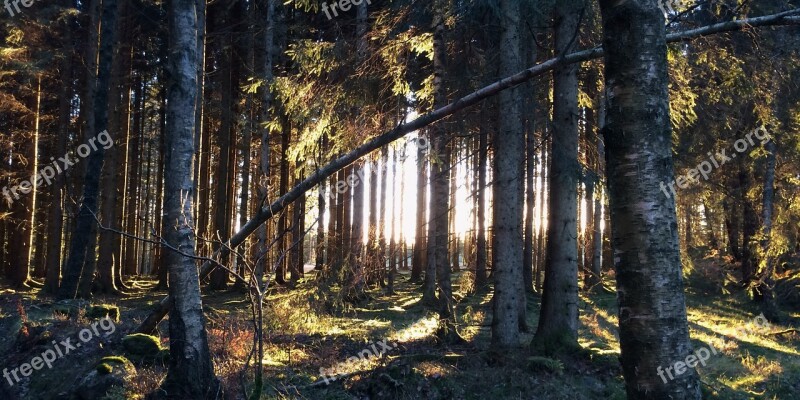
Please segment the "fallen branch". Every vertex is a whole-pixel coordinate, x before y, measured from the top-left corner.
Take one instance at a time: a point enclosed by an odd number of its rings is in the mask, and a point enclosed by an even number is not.
[[[795,333],[800,334],[800,330],[791,328],[786,330],[777,332],[769,333],[769,335],[774,336],[782,335],[784,334],[791,333]]]
[[[230,251],[238,246],[261,225],[305,193],[345,167],[374,151],[397,140],[410,133],[416,131],[497,94],[502,91],[516,86],[553,70],[562,65],[583,62],[604,56],[603,48],[599,46],[594,48],[547,60],[537,65],[484,87],[443,107],[422,115],[411,121],[373,138],[346,154],[339,157],[316,171],[267,207],[262,207],[257,214],[253,217],[218,250],[210,257],[215,260],[226,257]],[[793,9],[782,13],[727,22],[667,35],[667,42],[679,42],[724,32],[736,31],[752,27],[798,24],[799,9]],[[156,325],[167,315],[169,308],[169,296],[166,296],[135,331],[141,333],[149,333],[155,330]],[[200,280],[209,275],[216,265],[207,260],[200,268]]]

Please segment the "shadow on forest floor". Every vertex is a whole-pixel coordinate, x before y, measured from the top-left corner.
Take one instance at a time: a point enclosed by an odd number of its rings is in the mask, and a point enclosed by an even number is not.
[[[361,398],[380,399],[625,399],[620,367],[615,294],[602,292],[581,297],[579,342],[586,352],[570,361],[531,357],[528,351],[499,355],[488,352],[491,332],[491,291],[466,294],[472,275],[461,271],[453,276],[457,307],[457,328],[468,344],[450,347],[437,343],[434,336],[437,325],[436,313],[422,305],[419,285],[410,283],[406,274],[398,274],[395,293],[387,295],[382,288],[370,289],[371,301],[330,314],[327,295],[317,291],[311,272],[295,291],[276,286],[267,299],[265,326],[269,334],[265,344],[264,372],[267,382],[262,398],[347,399]],[[707,399],[800,399],[800,336],[771,334],[787,327],[772,326],[764,331],[751,330],[744,335],[736,331],[759,314],[742,293],[725,294],[693,289],[691,285],[687,290],[688,318],[695,348],[711,346],[720,351],[699,369]],[[147,279],[127,282],[136,289],[125,299],[105,297],[93,299],[92,304],[113,303],[120,307],[121,319],[113,336],[56,362],[52,370],[39,371],[17,386],[25,399],[56,398],[93,367],[101,357],[119,353],[119,340],[145,317],[150,305],[166,293],[152,290],[155,283]],[[253,341],[250,303],[240,291],[206,293],[204,299],[210,343],[216,371],[227,387],[229,398],[235,399],[252,390],[253,366],[241,375]],[[0,294],[0,357],[8,367],[19,365],[43,350],[19,346],[12,331],[19,329],[18,307],[23,307],[32,323],[60,338],[72,335],[90,322],[85,316],[55,317],[44,307],[50,300],[4,289]],[[163,365],[140,366],[127,398],[136,398],[156,387],[166,371]],[[540,297],[534,294],[527,299],[527,322],[531,332],[524,335],[524,345],[530,341],[537,324]],[[161,342],[167,344],[166,320],[159,325]],[[334,367],[339,378],[323,377],[321,373]]]

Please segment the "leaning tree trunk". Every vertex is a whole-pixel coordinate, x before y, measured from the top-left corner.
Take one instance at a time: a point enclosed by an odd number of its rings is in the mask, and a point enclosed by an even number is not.
[[[577,220],[578,146],[578,88],[577,65],[571,64],[558,69],[554,73],[554,92],[552,157],[550,174],[549,223],[543,295],[539,321],[533,344],[541,350],[559,352],[561,348],[568,349],[577,347],[578,310]],[[555,7],[555,51],[559,54],[566,54],[573,50],[585,2],[572,0],[558,0]]]
[[[605,73],[607,92],[607,119],[604,133],[607,152],[607,169],[615,255],[620,332],[621,360],[628,399],[701,399],[696,371],[690,367],[683,375],[674,375],[675,380],[661,379],[659,372],[690,354],[692,347],[689,339],[681,265],[675,201],[659,191],[659,182],[670,182],[674,179],[671,146],[667,60],[664,16],[653,0],[633,0],[625,2],[600,0],[604,31]]]
[[[170,399],[216,399],[222,397],[221,386],[215,376],[209,349],[201,299],[200,285],[196,263],[193,205],[194,199],[194,183],[192,179],[192,163],[194,152],[195,103],[197,94],[197,77],[196,68],[197,46],[195,0],[173,0],[169,14],[170,54],[167,65],[170,79],[168,88],[167,119],[168,127],[165,139],[164,209],[163,232],[165,242],[172,248],[163,250],[163,266],[169,269],[170,316],[169,321],[170,351],[168,374],[157,393],[164,393],[164,397]]]

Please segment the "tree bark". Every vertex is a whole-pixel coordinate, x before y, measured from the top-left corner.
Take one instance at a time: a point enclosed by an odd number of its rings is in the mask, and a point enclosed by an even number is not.
[[[48,211],[48,234],[46,272],[44,290],[47,294],[56,294],[58,290],[61,272],[63,223],[63,206],[64,192],[66,185],[66,174],[57,174],[51,187],[51,205]],[[65,31],[65,36],[62,48],[67,56],[63,59],[61,72],[62,84],[62,90],[59,100],[58,128],[55,149],[55,154],[66,154],[67,150],[68,131],[70,127],[71,100],[73,91],[73,65],[71,35],[72,30],[68,27]],[[67,18],[67,21],[72,22],[73,18]]]
[[[522,263],[523,259],[523,234],[522,229],[524,198],[524,181],[525,137],[521,111],[519,106],[522,93],[518,87],[499,93],[498,110],[502,110],[493,142],[495,154],[500,156],[494,156],[492,258],[493,275],[495,282],[492,304],[493,310],[491,347],[496,350],[520,347],[520,316],[524,315],[525,295],[523,285]],[[519,69],[521,60],[520,43],[520,3],[515,0],[502,0],[500,4],[502,29],[500,44],[500,74],[506,76]]]
[[[486,265],[487,261],[486,240],[485,225],[486,221],[485,208],[485,200],[488,148],[488,101],[481,107],[481,123],[478,141],[478,161],[476,164],[478,183],[476,193],[477,223],[476,246],[476,265],[475,286],[477,292],[481,290],[487,285],[487,274]]]
[[[259,207],[266,203],[269,191],[270,161],[270,130],[264,125],[271,119],[272,95],[270,87],[273,80],[274,36],[274,28],[275,0],[259,0],[257,4],[259,15],[258,20],[260,33],[256,40],[257,47],[256,60],[256,73],[261,81],[256,93],[260,101],[259,124],[260,141],[259,166],[256,191],[258,196]],[[257,246],[255,268],[256,280],[260,285],[266,270],[266,258],[268,250],[267,227],[266,222],[259,225],[257,236]]]
[[[164,265],[169,271],[170,317],[169,321],[170,349],[169,367],[167,376],[156,393],[167,393],[162,396],[169,399],[216,399],[222,397],[221,387],[214,374],[205,326],[196,260],[192,258],[195,253],[194,218],[193,212],[194,188],[191,172],[194,153],[195,113],[195,104],[197,93],[197,44],[196,8],[194,0],[173,0],[169,14],[170,50],[167,67],[170,72],[167,109],[168,116],[167,121],[164,187],[165,198],[164,241],[183,254],[167,248],[163,253]]]
[[[605,65],[605,78],[607,90],[607,124],[603,130],[607,153],[607,171],[616,266],[620,332],[621,360],[628,399],[700,399],[701,395],[696,371],[691,368],[681,375],[675,374],[674,380],[662,379],[658,372],[690,354],[692,347],[689,339],[674,199],[666,197],[659,189],[659,182],[671,182],[674,178],[671,147],[667,59],[664,16],[652,0],[635,0],[621,3],[610,0],[600,0],[604,31]]]
[[[533,343],[538,349],[557,353],[563,350],[568,351],[577,347],[578,309],[578,299],[577,194],[579,167],[577,159],[578,151],[578,88],[577,65],[569,64],[554,71],[554,91],[552,159],[549,180],[550,191],[545,273],[542,303],[537,331]],[[555,6],[555,50],[557,54],[568,54],[574,47],[578,36],[585,5],[584,1],[558,0]]]
[[[100,177],[104,156],[103,146],[97,146],[87,157],[86,170],[84,182],[83,198],[76,219],[75,228],[71,238],[69,257],[65,269],[65,274],[58,295],[59,299],[76,298],[81,279],[93,279],[95,263],[94,235],[95,218],[97,211]],[[86,136],[93,137],[107,130],[108,122],[108,105],[109,83],[113,53],[114,36],[117,14],[117,0],[105,0],[102,5],[101,28],[97,77],[96,82],[90,82],[94,85],[93,106],[93,129],[88,130]],[[89,80],[94,76],[91,70]],[[83,271],[85,267],[89,271]]]
[[[420,281],[422,277],[422,272],[425,265],[427,241],[427,219],[426,215],[427,211],[426,205],[427,201],[427,183],[428,177],[427,166],[428,162],[427,157],[426,150],[419,145],[417,148],[417,194],[415,234],[415,239],[413,251],[412,269],[410,279],[411,283],[416,283]],[[425,134],[426,140],[430,140],[430,135]]]

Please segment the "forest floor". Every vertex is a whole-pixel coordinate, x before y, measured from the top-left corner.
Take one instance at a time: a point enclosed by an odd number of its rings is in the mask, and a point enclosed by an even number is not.
[[[322,311],[312,272],[297,289],[275,288],[267,299],[264,369],[265,385],[262,398],[279,399],[625,399],[616,329],[616,296],[608,290],[581,296],[579,341],[584,351],[561,360],[523,352],[498,355],[489,351],[491,309],[490,292],[470,293],[470,273],[454,273],[454,288],[458,301],[457,329],[467,344],[452,347],[435,342],[436,314],[420,304],[421,289],[408,281],[408,274],[399,274],[394,295],[375,287],[368,302],[331,315]],[[800,309],[786,314],[787,324],[760,328],[750,323],[760,314],[742,291],[728,292],[725,278],[731,272],[711,257],[689,268],[687,291],[688,314],[694,347],[716,349],[705,366],[698,366],[706,399],[800,399],[800,336],[795,332],[774,334],[800,325]],[[110,337],[100,336],[53,362],[53,368],[36,371],[11,387],[5,379],[0,388],[1,399],[68,399],[71,388],[97,366],[103,356],[124,354],[119,341],[146,316],[149,305],[163,297],[164,291],[153,291],[153,280],[129,281],[131,295],[122,299],[107,297],[92,299],[92,304],[110,303],[119,306],[121,317]],[[67,316],[52,312],[53,302],[34,293],[17,293],[0,286],[0,356],[4,368],[12,369],[42,353],[53,341],[74,336],[92,322],[86,315]],[[242,292],[230,291],[204,295],[210,344],[217,373],[227,388],[227,398],[238,399],[253,390],[253,364],[242,374],[253,342],[250,303]],[[129,379],[127,393],[118,393],[105,399],[143,398],[143,394],[155,389],[167,371],[163,362],[138,363],[135,379]],[[527,302],[529,333],[524,338],[529,342],[537,324],[540,298],[532,293]],[[336,366],[337,379],[323,377],[321,371]],[[159,335],[163,346],[167,346],[166,322],[162,322]],[[27,329],[26,340],[18,333],[23,325]]]

